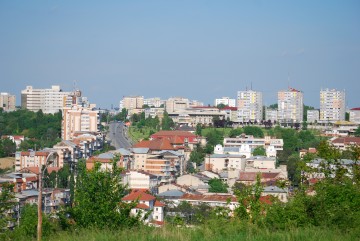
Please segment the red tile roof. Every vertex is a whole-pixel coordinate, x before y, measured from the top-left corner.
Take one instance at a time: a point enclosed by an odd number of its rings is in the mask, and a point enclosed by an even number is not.
[[[332,141],[332,143],[345,144],[354,144],[352,143],[360,144],[360,137],[343,137],[339,138],[336,138],[336,139]]]
[[[137,200],[142,201],[149,201],[157,199],[153,196],[147,193],[142,191],[143,190],[133,190],[132,192],[123,198],[121,199],[124,201],[133,201]]]
[[[137,204],[136,208],[143,209],[149,209],[149,206],[145,205],[147,204],[140,203],[138,204]]]
[[[169,140],[170,139],[164,138],[160,139],[155,139],[150,141],[146,140],[140,142],[134,145],[135,148],[148,148],[151,150],[174,150],[174,148],[171,144]]]
[[[356,111],[360,110],[360,107],[356,107],[358,108],[353,108],[350,110],[356,110]]]
[[[240,172],[239,181],[256,181],[256,179],[258,172]],[[260,176],[261,174],[261,179],[274,179],[278,177],[279,173],[261,173],[259,172]]]
[[[269,195],[265,195],[267,196],[261,196],[259,199],[260,202],[264,204],[268,204],[271,205],[272,203],[273,196]]]
[[[165,205],[165,204],[157,200],[156,199],[154,206],[157,207],[164,207]]]

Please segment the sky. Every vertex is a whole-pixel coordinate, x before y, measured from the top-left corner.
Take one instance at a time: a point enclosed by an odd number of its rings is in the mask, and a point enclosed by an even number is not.
[[[292,87],[304,92],[304,104],[319,108],[319,90],[327,88],[345,90],[347,107],[360,107],[358,95],[360,88],[360,0],[334,1],[235,0],[231,1],[189,0],[73,1],[32,1],[0,0],[0,92],[8,92],[16,95],[19,104],[22,89],[31,84],[34,88],[49,88],[53,85],[60,85],[64,91],[73,91],[74,83],[91,102],[102,108],[117,107],[123,96],[141,95],[146,98],[159,97],[166,99],[173,96],[181,96],[201,101],[207,104],[213,104],[215,98],[226,96],[236,98],[237,91],[250,89],[262,91],[265,105],[277,103],[277,91]]]

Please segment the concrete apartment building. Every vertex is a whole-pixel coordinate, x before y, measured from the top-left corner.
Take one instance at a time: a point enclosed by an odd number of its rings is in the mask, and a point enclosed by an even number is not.
[[[247,91],[238,91],[237,98],[238,116],[238,120],[239,122],[260,121],[262,120],[263,106],[262,93],[257,91],[249,90],[245,90]]]
[[[35,89],[31,86],[27,86],[26,89],[21,91],[21,108],[36,112],[40,110],[46,114],[52,114],[56,113],[69,103],[73,95],[73,92],[63,92],[59,85],[55,85],[48,89]]]
[[[307,113],[307,123],[315,123],[319,122],[319,110],[308,110]]]
[[[171,112],[175,112],[189,108],[190,101],[188,100],[190,99],[179,97],[172,97],[174,98],[169,98],[166,102],[165,106],[165,110],[169,113]]]
[[[59,163],[61,162],[60,157],[58,154],[53,154],[51,153],[55,151],[29,151],[25,152],[16,152],[15,155],[15,171],[17,172],[24,168],[35,167],[39,168],[39,166],[45,165],[46,159],[47,159],[49,155],[51,155],[48,160],[48,167],[62,167],[63,163]]]
[[[0,108],[1,108],[5,111],[15,111],[16,99],[15,95],[11,95],[8,93],[0,93]]]
[[[152,98],[144,99],[143,103],[144,105],[148,105],[150,107],[158,108],[162,106],[165,106],[166,101],[165,100],[161,100],[159,97],[156,97]]]
[[[219,99],[215,99],[215,104],[214,102],[215,106],[216,106],[220,104],[224,104],[226,106],[232,107],[236,107],[236,100],[234,99],[230,99],[230,97],[223,97]]]
[[[352,122],[358,124],[360,124],[360,107],[356,108],[352,108],[349,113],[350,117],[349,119],[351,123]]]
[[[194,127],[198,124],[207,125],[212,125],[213,123],[213,118],[215,117],[220,119],[224,119],[226,115],[226,112],[214,107],[199,107],[195,108],[189,108],[172,112],[168,112],[169,116],[174,122],[178,124],[182,124]]]
[[[266,121],[270,120],[272,122],[278,121],[278,110],[276,109],[270,108],[266,108],[265,111],[265,119]]]
[[[62,140],[69,140],[73,139],[75,132],[97,132],[98,130],[99,119],[98,118],[98,111],[88,108],[76,105],[72,107],[63,107],[62,134]]]
[[[303,93],[300,91],[293,88],[289,88],[289,90],[279,91],[278,94],[278,120],[283,123],[301,123],[303,120]]]
[[[144,104],[144,97],[142,96],[124,96],[122,100],[120,102],[120,110],[122,110],[124,108],[130,111],[136,109],[142,109]]]
[[[345,91],[340,91],[333,89],[326,89],[320,91],[320,117],[319,121],[323,123],[340,121],[345,120]]]
[[[256,138],[250,135],[241,135],[241,136],[234,138],[224,138],[223,145],[224,143],[224,147],[240,147],[245,144],[249,145],[252,150],[256,148],[257,147],[262,147],[266,150],[267,148],[272,147],[277,151],[283,150],[283,139],[273,139],[269,136],[265,136],[264,138]]]

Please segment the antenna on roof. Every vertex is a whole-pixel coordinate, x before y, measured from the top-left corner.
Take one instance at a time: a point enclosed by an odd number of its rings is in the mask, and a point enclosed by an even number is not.
[[[251,86],[250,90],[252,90],[252,80],[251,82]]]

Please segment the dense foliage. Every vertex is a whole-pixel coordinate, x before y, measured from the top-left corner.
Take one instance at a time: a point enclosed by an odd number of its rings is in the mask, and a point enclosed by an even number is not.
[[[37,112],[34,112],[26,110],[19,110],[11,112],[4,112],[0,108],[0,135],[23,135],[28,139],[21,143],[20,149],[23,150],[34,149],[36,144],[37,148],[46,147],[51,147],[55,144],[60,140],[61,133],[61,129],[62,113],[60,112],[53,114],[44,114],[41,110]]]
[[[229,191],[227,190],[228,186],[227,183],[226,183],[221,180],[217,178],[212,178],[214,179],[210,179],[208,183],[210,187],[209,190],[210,193],[226,193]]]
[[[121,227],[131,227],[138,223],[139,218],[130,216],[130,210],[134,207],[133,203],[128,204],[122,201],[122,198],[126,195],[127,190],[121,183],[121,179],[120,175],[121,171],[116,165],[117,159],[115,158],[112,166],[112,170],[104,171],[100,169],[100,163],[96,163],[94,169],[87,171],[84,161],[80,163],[76,182],[76,186],[74,206],[71,210],[72,216],[78,226],[83,227],[113,228],[115,229]]]

